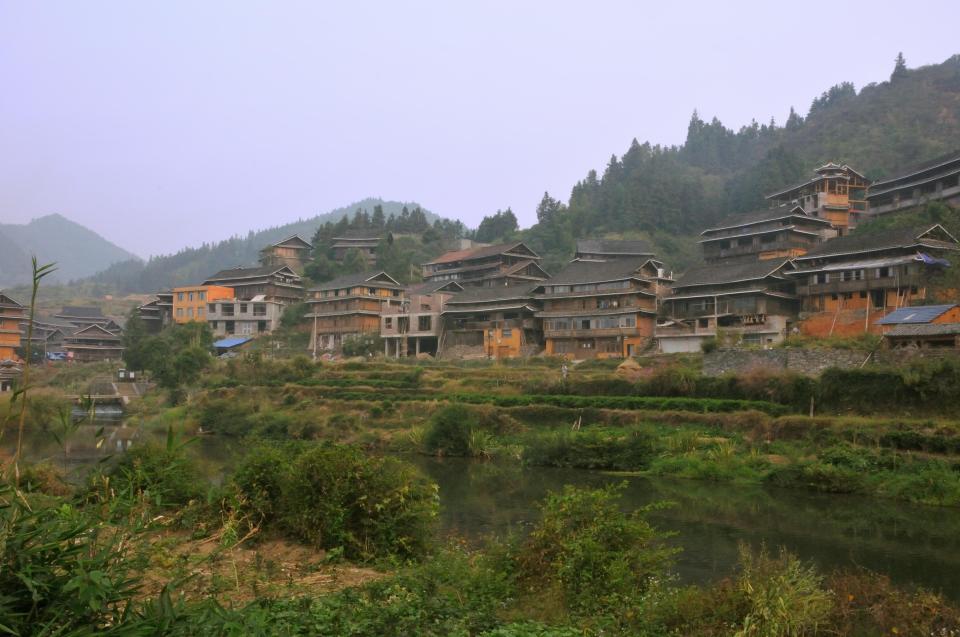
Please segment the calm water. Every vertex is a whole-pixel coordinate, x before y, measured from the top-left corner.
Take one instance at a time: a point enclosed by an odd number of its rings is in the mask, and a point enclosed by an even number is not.
[[[538,517],[536,505],[550,490],[559,490],[563,485],[594,486],[625,482],[624,505],[628,509],[667,499],[675,506],[649,514],[654,525],[677,534],[672,541],[683,548],[676,569],[684,582],[707,582],[729,575],[735,566],[740,542],[775,550],[781,545],[825,569],[859,565],[888,575],[897,583],[922,585],[960,601],[960,510],[920,506],[853,496],[808,493],[801,491],[702,482],[615,476],[590,471],[518,467],[514,465],[415,456],[407,458],[440,485],[442,533],[462,536],[477,542],[490,535],[525,531]],[[69,437],[67,454],[50,434],[36,433],[25,442],[28,455],[34,459],[49,459],[77,477],[90,465],[145,441],[135,427],[123,427],[119,420],[102,414],[96,425],[84,425]],[[196,439],[187,448],[200,459],[211,480],[218,481],[242,447],[238,441],[210,436]],[[104,442],[97,446],[94,435],[102,426]],[[9,447],[13,440],[8,434],[2,444]]]

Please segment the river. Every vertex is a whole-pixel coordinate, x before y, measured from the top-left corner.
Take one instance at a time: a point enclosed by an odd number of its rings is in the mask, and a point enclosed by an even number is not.
[[[920,584],[960,602],[960,509],[921,506],[857,496],[828,494],[756,486],[642,477],[627,477],[574,469],[526,468],[513,464],[415,456],[407,458],[438,484],[441,503],[440,530],[443,535],[457,535],[476,543],[489,536],[523,531],[537,520],[537,504],[550,490],[559,490],[565,484],[593,487],[624,482],[623,506],[630,510],[658,501],[671,501],[674,506],[649,513],[649,520],[661,529],[677,534],[670,540],[683,549],[677,560],[677,572],[682,582],[699,583],[717,580],[734,572],[740,543],[777,549],[782,546],[824,569],[861,566],[888,575],[900,585]],[[28,457],[53,461],[75,475],[109,454],[122,453],[127,444],[141,444],[135,428],[122,426],[120,419],[102,419],[94,426],[83,426],[70,436],[67,455],[50,434],[29,435],[25,445]],[[236,440],[207,436],[195,439],[187,448],[198,457],[212,480],[219,480],[243,445]],[[105,442],[98,447],[93,437],[102,425]],[[4,447],[12,442],[8,435]]]

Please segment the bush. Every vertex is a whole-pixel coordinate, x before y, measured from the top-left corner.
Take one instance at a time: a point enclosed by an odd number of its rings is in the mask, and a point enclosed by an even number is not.
[[[523,461],[529,465],[540,466],[570,467],[592,469],[627,470],[639,470],[645,468],[654,455],[654,438],[650,433],[639,430],[633,430],[624,434],[608,431],[576,431],[562,430],[560,431],[530,436],[523,443]]]
[[[241,506],[261,520],[264,526],[324,549],[342,549],[347,558],[362,560],[389,557],[404,559],[419,557],[426,552],[438,506],[436,485],[427,482],[409,465],[392,458],[370,457],[353,447],[326,444],[308,447],[298,445],[255,449],[240,462],[233,480]]]
[[[567,607],[575,611],[588,613],[599,609],[612,610],[630,603],[647,590],[654,579],[664,577],[676,551],[662,545],[666,535],[659,532],[644,519],[648,507],[629,514],[620,511],[619,499],[623,486],[611,486],[597,490],[579,489],[567,485],[562,492],[549,494],[541,508],[541,519],[525,541],[520,544],[516,558],[519,580],[527,592],[537,595],[556,590]]]
[[[439,455],[462,456],[470,456],[470,446],[471,434],[478,426],[477,418],[471,410],[460,404],[452,404],[441,408],[432,416],[429,427],[426,432],[423,439],[424,447],[428,452]]]
[[[343,339],[342,351],[345,356],[353,357],[357,356],[370,357],[379,355],[384,352],[384,345],[383,340],[377,333],[369,333]]]

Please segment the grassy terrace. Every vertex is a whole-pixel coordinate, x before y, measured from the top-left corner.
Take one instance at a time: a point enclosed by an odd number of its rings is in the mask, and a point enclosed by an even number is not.
[[[536,466],[563,466],[729,482],[766,484],[836,493],[857,493],[941,506],[960,506],[960,421],[949,417],[951,402],[944,403],[943,413],[897,413],[852,415],[847,405],[864,400],[841,392],[827,382],[845,383],[851,392],[875,380],[858,372],[848,378],[817,381],[805,378],[755,374],[748,378],[704,379],[690,361],[682,359],[623,378],[610,362],[576,366],[564,382],[554,361],[506,365],[433,363],[417,365],[381,361],[315,365],[309,362],[233,361],[206,376],[185,405],[158,411],[152,404],[141,405],[141,416],[147,427],[164,428],[170,425],[235,437],[252,436],[277,440],[302,439],[357,444],[369,449],[496,459]],[[812,396],[815,404],[834,408],[811,417],[803,414]],[[901,392],[892,398],[909,406],[912,399]],[[892,378],[896,372],[880,369],[872,375]],[[941,392],[952,390],[941,376]]]

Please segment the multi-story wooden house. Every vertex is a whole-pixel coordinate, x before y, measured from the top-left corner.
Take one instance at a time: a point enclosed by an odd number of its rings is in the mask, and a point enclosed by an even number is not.
[[[241,300],[250,300],[258,296],[284,304],[296,303],[303,300],[304,292],[302,278],[287,265],[266,266],[234,268],[220,271],[203,282],[203,286],[218,286],[231,288],[235,297]]]
[[[705,262],[710,264],[748,260],[761,260],[790,258],[801,255],[825,240],[836,236],[837,232],[828,220],[808,214],[801,206],[784,207],[733,216],[718,226],[702,231],[700,242]]]
[[[448,252],[430,262],[423,264],[423,280],[429,282],[456,281],[465,287],[499,287],[513,285],[525,285],[550,278],[540,265],[541,257],[522,242],[509,243]]]
[[[542,319],[546,353],[577,359],[623,357],[633,356],[646,347],[654,335],[657,312],[657,276],[663,269],[662,263],[644,256],[605,261],[576,259],[534,290],[535,296],[544,306],[535,316]]]
[[[407,288],[400,309],[388,311],[381,315],[380,335],[384,339],[385,355],[399,357],[424,353],[436,355],[443,327],[441,316],[447,301],[457,293],[463,291],[463,287],[454,281],[421,283]]]
[[[104,315],[99,307],[87,306],[64,306],[60,312],[54,315],[55,319],[68,322],[80,328],[95,324],[100,325],[110,330],[120,327],[110,318]]]
[[[658,326],[656,334],[660,349],[664,352],[699,351],[704,340],[721,336],[730,337],[740,343],[767,346],[782,341],[797,310],[798,301],[794,291],[794,285],[786,273],[790,265],[790,259],[767,259],[725,264],[711,264],[689,270],[673,284],[673,294],[662,299],[662,316],[667,319],[663,325]]]
[[[294,235],[264,248],[260,252],[260,264],[266,267],[287,266],[296,273],[302,275],[305,267],[310,259],[310,254],[313,246],[308,242],[298,235]]]
[[[815,170],[815,175],[812,179],[771,194],[766,197],[772,208],[800,206],[808,215],[825,219],[830,222],[841,236],[846,234],[855,227],[867,210],[866,193],[871,182],[860,173],[847,165],[829,163]]]
[[[209,303],[223,299],[232,299],[234,295],[234,290],[228,286],[206,285],[177,287],[173,289],[173,321],[179,324],[194,322],[207,322],[206,311]]]
[[[21,324],[24,320],[25,307],[7,294],[0,292],[0,361],[10,360],[15,361],[20,360],[17,351],[21,345]]]
[[[867,196],[869,216],[877,216],[903,209],[919,206],[931,201],[941,201],[953,205],[960,205],[960,153],[956,151],[911,168],[896,176],[874,182],[870,187]]]
[[[90,324],[65,337],[64,342],[64,348],[72,360],[80,362],[89,362],[121,360],[124,349],[120,332],[110,331],[101,325],[97,324]]]
[[[536,314],[540,309],[540,304],[533,294],[536,283],[529,283],[525,285],[516,285],[467,289],[448,300],[442,312],[443,322],[443,331],[440,344],[440,355],[448,358],[484,357],[497,359],[515,357],[538,352],[542,346],[542,328]]]
[[[315,352],[319,350],[340,350],[345,339],[365,334],[378,334],[380,329],[380,316],[385,313],[395,313],[403,304],[403,288],[398,282],[383,271],[377,271],[342,276],[309,290],[307,300],[309,308],[306,316],[312,323],[311,349]]]
[[[232,298],[212,300],[207,303],[206,319],[215,336],[225,336],[232,335],[253,336],[270,333],[279,326],[285,306],[277,301],[270,301],[262,297],[255,297],[249,301]]]
[[[826,242],[795,260],[795,269],[789,274],[797,283],[797,292],[801,300],[801,310],[808,313],[836,313],[846,310],[862,310],[865,314],[863,325],[868,329],[873,322],[870,316],[877,318],[889,310],[921,302],[926,298],[928,281],[949,264],[942,258],[960,250],[957,240],[938,223],[920,227],[899,228],[880,232],[858,232]]]
[[[393,235],[385,230],[372,229],[350,229],[342,232],[331,238],[330,250],[334,261],[341,263],[346,259],[347,254],[354,250],[358,251],[369,265],[376,261],[378,247],[381,241],[385,239],[389,242],[393,241]]]
[[[29,330],[30,323],[28,318],[21,323],[21,342],[25,342],[30,339],[32,351],[47,353],[54,352],[62,352],[65,337],[70,335],[77,331],[78,327],[66,321],[53,318],[35,319],[33,323],[32,337]]]
[[[576,242],[575,259],[586,260],[605,261],[624,258],[628,259],[641,257],[654,258],[654,250],[646,241],[640,240],[583,239]]]
[[[148,333],[159,333],[163,329],[174,322],[173,319],[174,314],[173,307],[173,291],[158,293],[155,298],[139,306],[137,310],[139,317],[144,324],[145,328]]]

